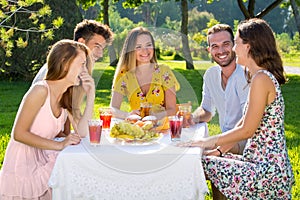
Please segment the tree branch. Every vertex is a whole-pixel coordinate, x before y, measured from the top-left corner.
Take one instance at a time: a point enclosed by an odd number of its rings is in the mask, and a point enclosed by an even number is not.
[[[255,4],[256,0],[249,0],[248,9],[249,14],[251,18],[254,17]]]
[[[255,16],[255,17],[260,18],[262,18],[267,14],[273,9],[279,5],[280,3],[281,5],[282,0],[277,0],[272,3],[266,8]]]
[[[250,15],[243,2],[243,0],[237,0],[238,5],[240,9],[244,15],[245,19],[251,18],[250,17]]]
[[[20,7],[13,12],[0,23],[0,26],[9,19],[16,13],[23,8],[21,7]]]
[[[57,28],[52,28],[41,30],[39,30],[35,28],[23,29],[15,27],[3,25],[0,26],[1,27],[7,28],[9,29],[13,29],[19,31],[28,32],[32,32],[39,33],[44,32],[55,29]]]

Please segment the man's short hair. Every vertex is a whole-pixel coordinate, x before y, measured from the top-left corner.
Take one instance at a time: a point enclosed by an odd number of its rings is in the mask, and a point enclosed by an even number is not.
[[[224,31],[226,31],[230,34],[232,42],[234,43],[234,36],[233,31],[229,25],[225,24],[217,24],[208,29],[207,34],[207,41],[209,46],[209,43],[208,36],[212,34]]]
[[[101,23],[94,20],[86,20],[86,19],[81,22],[77,24],[74,30],[74,34],[73,38],[76,42],[80,38],[82,38],[86,40],[87,41],[89,41],[90,38],[96,34],[103,36],[106,41],[106,43],[110,44],[113,40],[113,33],[110,28],[106,25]]]

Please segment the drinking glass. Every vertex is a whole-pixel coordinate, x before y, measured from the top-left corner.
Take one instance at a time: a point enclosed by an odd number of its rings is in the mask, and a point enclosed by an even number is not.
[[[140,105],[140,115],[142,118],[146,116],[149,116],[150,115],[150,111],[152,107],[152,104],[148,102],[142,102]]]
[[[189,123],[188,122],[191,117],[192,106],[189,104],[181,104],[183,105],[179,105],[178,108],[178,115],[183,117],[183,127],[189,127]]]
[[[102,130],[102,122],[103,124],[102,120],[92,119],[90,119],[89,121],[88,119],[89,133],[90,144],[95,145],[99,145],[100,143],[101,136]]]
[[[181,134],[183,122],[183,117],[181,116],[174,115],[176,116],[170,116],[168,117],[170,129],[171,139],[173,141],[180,141],[181,137]]]
[[[101,119],[103,122],[103,129],[110,129],[111,120],[112,116],[112,112],[110,107],[101,107],[103,108],[99,108],[100,121]]]

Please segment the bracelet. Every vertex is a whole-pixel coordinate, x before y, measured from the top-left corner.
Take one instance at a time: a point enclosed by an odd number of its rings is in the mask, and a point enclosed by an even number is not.
[[[221,154],[218,156],[223,157],[224,156],[222,152],[219,148],[219,147],[215,149]]]

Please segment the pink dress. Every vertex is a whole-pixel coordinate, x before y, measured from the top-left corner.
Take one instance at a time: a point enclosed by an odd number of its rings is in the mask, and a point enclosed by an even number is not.
[[[51,199],[51,191],[48,185],[48,180],[55,162],[58,151],[45,150],[37,148],[15,141],[12,135],[7,147],[5,156],[3,166],[0,172],[0,200],[9,199]],[[67,117],[67,113],[64,109],[61,115],[57,118],[54,116],[50,106],[50,93],[48,85],[46,81],[44,81],[37,83],[45,86],[48,88],[48,97],[38,113],[31,127],[31,132],[44,138],[50,139],[54,139],[57,134],[62,130]]]

